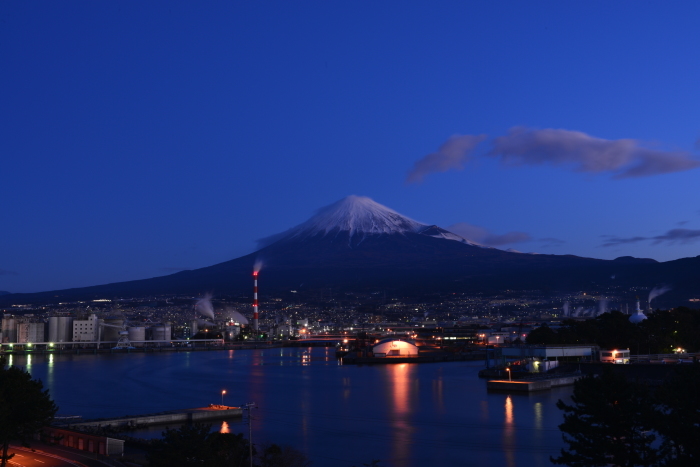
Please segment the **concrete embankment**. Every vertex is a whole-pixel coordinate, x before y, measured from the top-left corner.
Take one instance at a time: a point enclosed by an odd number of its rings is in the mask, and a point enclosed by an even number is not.
[[[352,352],[347,355],[342,357],[343,364],[386,364],[409,363],[430,363],[456,361],[463,361],[484,360],[484,353],[480,352],[476,352],[467,354],[459,354],[444,352],[432,352],[415,356],[388,356],[384,357],[362,356],[357,356],[355,352]]]
[[[78,429],[91,427],[112,428],[175,424],[205,422],[211,420],[217,420],[242,416],[242,409],[238,407],[232,407],[215,405],[208,407],[162,412],[161,413],[105,419],[91,420],[62,424],[62,426]]]
[[[156,345],[149,342],[144,346],[127,349],[116,349],[112,347],[117,343],[102,343],[99,349],[94,345],[85,345],[77,343],[61,344],[54,347],[48,347],[44,344],[34,344],[31,349],[23,348],[18,344],[11,350],[8,345],[0,346],[0,355],[27,355],[50,354],[98,354],[147,353],[170,352],[184,352],[230,350],[247,350],[289,347],[335,347],[335,342],[309,342],[301,341],[269,341],[230,343],[219,345],[196,345],[184,346]]]
[[[521,380],[493,380],[487,381],[487,389],[501,391],[530,392],[545,390],[555,387],[573,385],[575,381],[581,377],[581,375],[572,375],[570,376],[556,377],[543,379]]]

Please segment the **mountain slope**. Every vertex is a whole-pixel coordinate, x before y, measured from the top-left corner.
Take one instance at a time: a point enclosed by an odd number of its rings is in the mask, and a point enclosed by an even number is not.
[[[394,290],[409,294],[442,292],[496,291],[508,289],[582,290],[592,286],[632,286],[651,287],[674,279],[690,290],[699,282],[700,258],[687,258],[676,262],[660,263],[646,259],[626,258],[610,261],[566,255],[531,255],[483,247],[437,226],[421,223],[406,217],[367,198],[351,196],[320,210],[306,222],[262,241],[263,247],[249,255],[204,268],[148,279],[76,289],[0,297],[0,303],[38,301],[88,299],[92,298],[168,294],[249,294],[251,286],[251,274],[255,263],[262,263],[260,285],[267,293],[310,292],[330,287],[357,291]]]

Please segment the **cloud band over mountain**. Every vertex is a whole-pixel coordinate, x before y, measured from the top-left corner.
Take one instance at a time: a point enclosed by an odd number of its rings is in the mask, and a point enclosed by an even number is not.
[[[504,245],[531,241],[532,237],[528,234],[523,232],[514,231],[503,234],[495,234],[484,228],[466,223],[462,222],[447,227],[448,230],[469,240],[483,245],[496,247]]]
[[[582,132],[560,129],[534,129],[523,127],[515,127],[510,129],[507,135],[497,137],[490,141],[491,148],[485,155],[489,157],[498,158],[506,165],[512,166],[529,165],[547,165],[568,167],[576,172],[593,173],[609,173],[616,179],[657,175],[694,169],[700,166],[700,161],[687,151],[667,151],[648,148],[642,142],[632,139],[609,140],[594,137]],[[429,154],[415,163],[406,180],[407,183],[420,182],[430,173],[462,169],[465,163],[469,160],[478,144],[487,137],[483,135],[452,136],[437,152]]]
[[[639,236],[633,237],[629,237],[605,236],[606,240],[601,246],[606,247],[616,246],[624,244],[636,243],[646,241],[650,241],[654,245],[665,243],[672,244],[677,242],[683,244],[688,244],[700,240],[700,230],[686,229],[676,228],[678,229],[672,229],[661,235],[648,237]]]

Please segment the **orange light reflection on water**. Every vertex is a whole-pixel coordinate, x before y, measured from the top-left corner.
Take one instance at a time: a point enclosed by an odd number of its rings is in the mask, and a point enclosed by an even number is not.
[[[230,433],[230,431],[228,423],[225,421],[223,421],[223,422],[220,429],[220,433]]]
[[[513,402],[511,397],[507,396],[505,403],[505,421],[506,425],[513,425],[514,418],[513,413]]]
[[[505,407],[505,428],[503,434],[503,449],[506,459],[506,465],[509,467],[515,467],[515,437],[514,414],[514,405],[511,396],[507,396],[505,402],[504,409]]]
[[[410,448],[414,429],[410,422],[410,416],[412,412],[411,403],[412,396],[411,391],[414,380],[412,376],[415,370],[414,365],[404,364],[389,364],[387,370],[389,371],[390,401],[392,426],[393,434],[392,440],[393,444],[393,459],[410,459]]]

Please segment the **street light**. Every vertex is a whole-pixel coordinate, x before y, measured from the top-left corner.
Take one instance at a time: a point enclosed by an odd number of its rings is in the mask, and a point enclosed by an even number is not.
[[[511,371],[509,367],[507,367],[506,370],[508,373],[509,377],[509,381],[512,382]]]
[[[224,403],[224,395],[226,394],[226,390],[222,390],[221,395],[221,400],[222,400],[221,404],[223,407]]]

